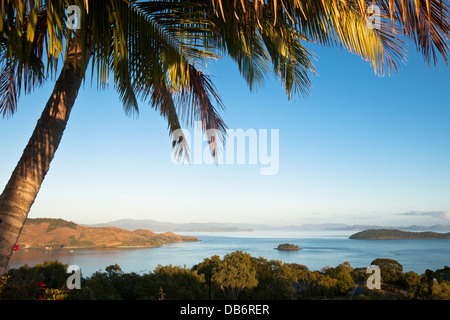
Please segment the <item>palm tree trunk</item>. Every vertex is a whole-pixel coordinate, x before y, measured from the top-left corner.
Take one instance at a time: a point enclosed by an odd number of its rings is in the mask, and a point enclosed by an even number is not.
[[[9,181],[0,197],[0,277],[5,273],[15,245],[17,242],[29,212],[36,198],[42,183],[49,169],[52,160],[60,142],[84,76],[86,68],[91,56],[91,50],[86,48],[85,63],[82,62],[80,42],[73,41],[69,49],[68,56],[52,93],[29,141]]]

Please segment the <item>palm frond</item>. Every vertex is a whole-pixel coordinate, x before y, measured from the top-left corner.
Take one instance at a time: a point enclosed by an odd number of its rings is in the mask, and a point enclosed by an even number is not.
[[[44,66],[40,58],[33,52],[27,61],[19,60],[15,56],[9,57],[5,43],[5,39],[0,37],[0,112],[4,117],[11,116],[16,112],[18,100],[23,89],[24,94],[29,93],[34,89],[42,84],[44,80]]]
[[[172,150],[176,160],[181,161],[184,157],[188,162],[190,158],[190,152],[188,143],[184,135],[180,122],[176,106],[174,102],[172,93],[169,90],[169,86],[166,78],[158,87],[154,87],[150,94],[150,103],[155,109],[159,110],[161,115],[167,120],[169,133],[172,139]]]
[[[261,86],[270,75],[274,73],[279,76],[289,98],[293,95],[306,96],[309,92],[310,86],[309,73],[315,73],[314,67],[311,61],[312,53],[303,46],[301,42],[307,40],[296,28],[280,15],[269,10],[269,5],[258,1],[257,9],[250,0],[219,2],[214,6],[208,6],[210,0],[205,0],[201,2],[207,9],[207,16],[213,23],[215,32],[219,37],[208,39],[222,52],[229,55],[237,64],[241,74],[249,86],[250,90]],[[220,13],[216,10],[221,7]],[[282,10],[281,5],[277,10]]]
[[[16,78],[17,80],[16,71],[16,67],[13,63],[9,63],[1,66],[0,83],[0,113],[5,117],[11,115],[15,112],[17,108],[18,92],[16,84]]]
[[[381,9],[384,28],[381,32],[386,36],[403,35],[413,40],[417,49],[422,55],[427,64],[439,65],[439,55],[448,63],[448,54],[449,48],[448,41],[450,38],[450,23],[449,16],[450,2],[446,0],[424,0],[416,1],[394,0],[379,0],[375,2]]]
[[[180,119],[183,119],[188,126],[192,127],[196,121],[200,121],[202,130],[207,136],[211,153],[213,157],[217,160],[226,134],[226,126],[223,120],[218,113],[216,108],[214,102],[221,108],[224,108],[221,99],[210,79],[204,74],[193,66],[187,66],[189,73],[189,84],[181,86],[173,87],[171,84],[170,73],[158,86],[154,86],[143,98],[148,97],[150,104],[168,121],[168,125],[172,138],[176,138],[173,145],[175,154],[179,159],[184,155],[186,159],[189,159],[189,147],[181,129],[181,123]]]
[[[136,9],[129,11],[130,20],[126,24],[127,28],[123,41],[132,44],[127,46],[128,55],[124,59],[112,64],[114,70],[120,69],[121,73],[115,72],[114,78],[117,86],[121,91],[121,97],[135,97],[145,101],[150,95],[150,103],[168,120],[169,130],[180,130],[179,116],[192,126],[192,119],[200,120],[204,124],[201,129],[210,136],[210,140],[221,141],[215,137],[225,132],[225,125],[216,111],[212,100],[223,108],[220,98],[208,77],[196,70],[193,63],[217,57],[210,46],[203,39],[215,36],[204,21],[203,12],[191,4],[183,6],[183,11],[178,10],[176,14],[170,10],[170,4],[161,8],[158,2],[142,2],[136,4]],[[188,150],[185,142],[180,141],[173,146],[177,148],[176,153],[188,155]],[[218,146],[211,142],[211,151],[215,154]],[[219,133],[211,134],[215,128]],[[142,28],[147,28],[146,32],[142,32]],[[119,67],[123,62],[124,68]],[[153,42],[152,47],[147,45]],[[138,26],[134,26],[137,20]],[[136,100],[132,99],[133,105]]]
[[[377,72],[383,73],[384,62],[389,72],[393,69],[398,69],[399,62],[406,59],[406,51],[402,37],[413,39],[417,49],[428,63],[437,65],[440,55],[447,64],[449,47],[448,43],[450,27],[448,14],[450,5],[449,0],[357,0],[353,1],[341,0],[244,0],[240,1],[204,0],[211,6],[215,16],[232,25],[234,19],[246,23],[249,12],[253,11],[256,23],[261,28],[268,14],[274,25],[289,23],[309,40],[321,44],[342,46],[371,62]],[[381,10],[382,28],[371,31],[363,26],[368,17],[367,8],[371,5],[377,5]]]
[[[221,138],[217,132],[223,136],[226,127],[217,109],[224,106],[210,79],[200,69],[208,59],[217,59],[227,55],[236,62],[242,75],[251,89],[261,86],[273,71],[279,77],[288,97],[308,94],[310,86],[309,74],[315,72],[312,61],[313,53],[306,48],[308,43],[342,47],[368,61],[379,75],[397,68],[399,63],[407,57],[402,37],[411,38],[426,61],[436,65],[441,57],[448,62],[449,14],[449,0],[241,0],[237,1],[209,0],[176,0],[154,1],[120,0],[101,1],[97,0],[1,0],[0,11],[1,68],[0,85],[0,111],[5,115],[15,112],[21,88],[29,91],[44,80],[44,64],[49,75],[56,71],[59,59],[67,59],[68,44],[80,40],[82,60],[85,64],[85,47],[92,49],[92,74],[97,80],[98,87],[102,88],[112,84],[118,93],[127,114],[137,116],[139,109],[138,100],[150,102],[167,119],[170,130],[180,129],[180,120],[192,123],[193,119],[201,121],[203,131],[209,134],[211,151],[216,155]],[[66,8],[70,5],[81,7],[81,30],[68,30]],[[367,23],[368,16],[367,7],[376,3],[381,9],[381,28],[369,29]],[[179,151],[187,147],[175,141]]]
[[[221,150],[220,149],[223,143],[227,128],[224,122],[214,105],[213,101],[215,101],[220,108],[224,109],[222,101],[216,89],[208,76],[198,70],[193,65],[189,65],[189,88],[178,93],[180,106],[190,106],[190,108],[183,107],[183,111],[192,110],[191,115],[186,117],[186,119],[190,118],[196,120],[201,121],[203,133],[204,131],[207,136],[209,147],[213,157],[217,160]]]

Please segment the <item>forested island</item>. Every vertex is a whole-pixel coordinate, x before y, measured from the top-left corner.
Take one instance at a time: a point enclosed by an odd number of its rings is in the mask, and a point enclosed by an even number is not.
[[[297,245],[286,243],[282,244],[281,244],[275,249],[279,250],[292,251],[296,251],[301,250]]]
[[[402,239],[450,239],[450,233],[443,233],[427,231],[425,232],[416,232],[404,231],[393,229],[369,229],[354,234],[349,237],[349,239],[372,240]]]

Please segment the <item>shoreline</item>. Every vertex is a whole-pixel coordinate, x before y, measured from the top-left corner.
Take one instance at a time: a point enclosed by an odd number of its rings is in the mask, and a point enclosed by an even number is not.
[[[141,249],[150,248],[158,248],[162,247],[166,245],[184,243],[194,242],[198,242],[202,240],[191,240],[187,241],[173,242],[164,243],[159,245],[139,246],[125,246],[127,245],[112,246],[66,246],[58,248],[46,247],[32,247],[20,248],[20,246],[18,251],[22,250],[45,251],[65,251],[85,249],[136,249],[143,248]]]

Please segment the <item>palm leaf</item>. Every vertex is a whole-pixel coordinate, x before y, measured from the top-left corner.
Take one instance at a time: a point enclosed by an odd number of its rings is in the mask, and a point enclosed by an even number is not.
[[[167,118],[170,130],[180,128],[180,119],[192,123],[193,119],[201,120],[203,131],[225,132],[225,126],[215,106],[224,107],[208,76],[199,71],[206,60],[229,55],[237,64],[242,75],[251,89],[261,86],[272,72],[279,76],[288,96],[308,94],[310,86],[309,73],[315,73],[311,59],[314,54],[305,47],[310,42],[332,46],[340,46],[370,62],[377,73],[398,68],[398,63],[406,58],[402,35],[412,39],[427,62],[437,64],[440,55],[447,63],[449,29],[448,1],[440,0],[246,0],[233,1],[213,0],[176,0],[154,1],[118,0],[103,1],[93,0],[62,0],[58,1],[18,0],[1,0],[0,27],[2,63],[2,74],[0,78],[1,112],[11,115],[16,109],[21,87],[30,90],[43,79],[43,61],[47,67],[47,73],[56,72],[59,59],[66,59],[67,45],[73,41],[81,41],[82,48],[92,48],[92,74],[100,88],[108,86],[111,82],[118,93],[127,114],[135,115],[139,112],[138,100],[149,102]],[[76,32],[67,29],[65,9],[69,4],[81,7],[81,29]],[[367,7],[375,3],[381,8],[382,28],[372,30],[367,27]],[[211,149],[216,154],[217,148],[215,137],[210,137]],[[80,52],[83,58],[85,49]]]
[[[371,62],[377,72],[383,73],[383,62],[389,70],[398,69],[398,63],[406,58],[406,51],[401,36],[412,39],[427,62],[437,64],[440,55],[447,64],[448,58],[448,43],[450,26],[448,14],[449,0],[357,0],[353,1],[337,0],[247,0],[238,1],[205,0],[210,5],[216,16],[221,18],[229,24],[233,24],[232,15],[241,21],[248,21],[247,15],[252,9],[255,13],[256,25],[260,26],[264,16],[270,15],[272,22],[281,24],[290,23],[308,39],[321,44],[342,46]],[[362,23],[367,20],[367,6],[377,4],[381,9],[383,25],[382,29],[368,32]],[[226,10],[219,9],[227,6]],[[376,40],[372,33],[376,34]]]

